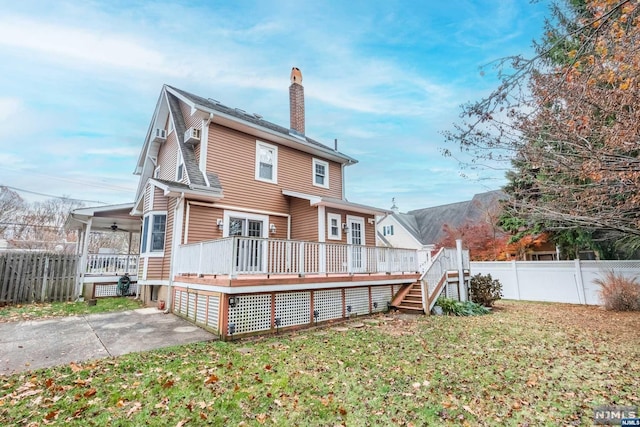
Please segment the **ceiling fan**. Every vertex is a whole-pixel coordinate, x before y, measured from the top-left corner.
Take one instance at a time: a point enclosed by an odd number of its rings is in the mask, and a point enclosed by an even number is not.
[[[116,222],[115,221],[110,227],[113,232],[120,230],[123,230],[121,229],[117,226]]]

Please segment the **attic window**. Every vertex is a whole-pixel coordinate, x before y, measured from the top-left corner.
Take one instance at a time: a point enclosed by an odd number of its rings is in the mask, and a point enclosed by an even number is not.
[[[386,236],[390,236],[394,235],[394,226],[392,225],[388,225],[383,227],[383,235]]]

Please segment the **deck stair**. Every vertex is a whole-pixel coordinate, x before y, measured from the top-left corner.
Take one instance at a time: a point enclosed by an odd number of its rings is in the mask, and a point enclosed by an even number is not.
[[[405,285],[396,295],[391,304],[391,306],[403,312],[419,314],[424,314],[422,294],[422,287],[420,282],[416,282],[409,285]]]

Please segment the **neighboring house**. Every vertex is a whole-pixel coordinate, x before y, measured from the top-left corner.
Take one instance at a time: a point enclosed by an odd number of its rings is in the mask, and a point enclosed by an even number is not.
[[[414,210],[401,214],[393,202],[392,213],[378,219],[378,227],[377,232],[379,240],[392,247],[406,247],[421,250],[435,247],[447,235],[445,226],[451,229],[458,229],[463,226],[489,223],[495,228],[501,209],[500,203],[508,197],[501,189],[477,194],[471,200],[426,208]],[[545,241],[544,237],[527,239],[519,245],[509,245],[506,249],[508,258],[523,258],[527,260],[550,260],[557,259],[555,244]],[[505,238],[505,233],[500,230],[496,230],[497,235]]]
[[[419,277],[415,250],[376,248],[376,216],[386,214],[386,210],[349,202],[345,198],[344,168],[357,163],[354,159],[305,135],[304,94],[300,70],[293,68],[289,90],[291,126],[287,128],[268,122],[259,115],[228,107],[213,99],[201,97],[168,85],[163,86],[135,170],[140,179],[131,215],[142,219],[140,259],[137,274],[140,296],[146,303],[165,301],[169,309],[225,336],[296,326],[385,310],[400,287],[414,284]]]

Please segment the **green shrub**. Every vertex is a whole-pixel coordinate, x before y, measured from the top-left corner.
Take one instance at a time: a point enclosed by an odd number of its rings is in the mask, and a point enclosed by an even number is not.
[[[605,274],[604,278],[599,278],[594,281],[599,285],[600,289],[599,293],[605,309],[619,311],[640,311],[640,285],[635,278],[629,278],[619,274],[610,271]]]
[[[502,295],[502,285],[498,279],[493,280],[490,274],[486,275],[477,274],[471,277],[469,295],[471,300],[486,307],[491,307],[495,301],[501,299]]]
[[[442,308],[444,314],[459,316],[472,316],[488,314],[489,310],[481,305],[475,303],[471,301],[461,302],[451,299],[443,297],[439,297],[436,304]]]

